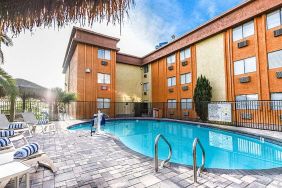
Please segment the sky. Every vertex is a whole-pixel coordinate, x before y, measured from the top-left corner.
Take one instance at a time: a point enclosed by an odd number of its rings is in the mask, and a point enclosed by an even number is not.
[[[135,0],[135,6],[129,12],[129,16],[122,25],[122,30],[121,34],[119,24],[114,25],[103,23],[96,23],[91,27],[83,27],[93,31],[120,38],[118,45],[120,52],[126,53],[142,57],[153,50],[158,43],[171,40],[172,35],[178,37],[199,26],[228,10],[240,4],[244,0],[150,0]],[[26,31],[17,36],[12,38],[14,45],[11,47],[2,47],[4,52],[5,60],[5,64],[0,66],[6,71],[15,78],[21,78],[31,81],[48,88],[59,87],[64,88],[64,75],[62,72],[62,65],[73,25],[81,27],[79,24],[72,24],[58,30],[57,28],[37,28],[32,32]]]

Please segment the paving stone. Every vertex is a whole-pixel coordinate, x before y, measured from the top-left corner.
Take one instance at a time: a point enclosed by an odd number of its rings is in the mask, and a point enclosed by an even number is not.
[[[140,178],[141,183],[145,185],[146,186],[150,186],[154,184],[159,183],[161,180],[156,177],[152,175],[147,175],[145,176]]]

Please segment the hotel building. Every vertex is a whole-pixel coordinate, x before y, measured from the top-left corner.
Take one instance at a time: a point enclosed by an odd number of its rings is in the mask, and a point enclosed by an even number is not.
[[[249,0],[193,30],[170,42],[166,45],[142,57],[137,57],[132,55],[120,53],[117,47],[118,39],[75,27],[72,31],[63,66],[65,77],[66,91],[77,93],[78,101],[97,101],[92,105],[77,107],[76,117],[83,113],[92,114],[101,108],[110,113],[130,114],[136,107],[125,107],[131,102],[143,102],[143,105],[154,103],[156,107],[165,101],[167,112],[172,118],[177,114],[183,118],[195,117],[194,107],[187,102],[192,102],[193,94],[197,79],[200,75],[204,75],[210,80],[213,91],[213,101],[271,100],[282,100],[282,0]],[[281,117],[276,116],[274,121],[282,121]],[[118,102],[126,102],[122,105],[112,105]],[[258,109],[258,105],[250,108]]]

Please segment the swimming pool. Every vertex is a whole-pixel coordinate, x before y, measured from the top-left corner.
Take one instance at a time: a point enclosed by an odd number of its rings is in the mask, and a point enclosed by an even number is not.
[[[222,130],[199,126],[199,125],[183,123],[167,121],[143,120],[115,120],[111,121],[107,121],[105,126],[101,127],[104,131],[112,134],[119,138],[126,146],[135,151],[150,157],[153,157],[154,153],[154,143],[155,137],[159,134],[163,134],[170,143],[172,147],[172,157],[171,162],[187,165],[192,165],[192,145],[194,138],[198,137],[204,147],[206,154],[206,163],[205,168],[230,169],[268,169],[282,167],[282,146],[251,137]],[[159,145],[159,155],[160,159],[166,159],[168,155],[168,147],[163,140],[160,140]],[[69,130],[90,130],[90,123],[84,123],[70,127]],[[197,154],[199,165],[201,161],[201,153],[199,149]]]

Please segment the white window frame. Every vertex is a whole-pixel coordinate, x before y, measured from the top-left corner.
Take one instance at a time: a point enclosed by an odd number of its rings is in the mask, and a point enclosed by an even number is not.
[[[98,51],[98,58],[101,59],[107,60],[111,60],[111,51],[106,49],[99,48]]]
[[[111,99],[107,98],[97,98],[97,109],[109,109],[110,107]]]
[[[167,65],[170,66],[173,64],[175,64],[176,60],[176,55],[174,54],[167,57]]]
[[[176,108],[177,104],[176,106],[177,103],[175,99],[168,99],[167,104],[168,109],[176,109]]]
[[[148,83],[143,83],[143,91],[145,92],[149,91],[149,83],[147,82]],[[145,88],[145,86],[146,86],[146,87]]]
[[[256,57],[249,57],[251,58],[242,59],[244,60],[235,61],[234,64],[234,75],[239,75],[248,73],[255,72],[257,71],[256,64]],[[254,68],[247,66],[249,63],[249,65],[252,64],[254,63]],[[239,71],[238,72],[238,67],[239,67],[244,70]],[[252,62],[253,61],[255,62]]]
[[[254,20],[250,21],[239,26],[235,28],[233,28],[232,33],[232,35],[233,41],[237,41],[248,37],[254,35],[255,31],[254,25],[254,21],[252,21]],[[252,28],[251,32],[246,32],[249,31],[247,28],[250,24],[252,27]],[[238,37],[233,37],[236,36],[235,33],[236,32],[238,32],[240,36]]]
[[[100,84],[110,84],[111,82],[111,78],[110,74],[101,73],[97,73],[97,82]]]
[[[282,50],[278,50],[278,51],[269,52],[268,55],[268,68],[270,69],[281,68],[282,66]]]
[[[181,109],[183,110],[187,109],[185,110],[191,110],[192,108],[192,99],[190,98],[182,98],[181,101]]]
[[[187,59],[191,57],[191,51],[190,47],[188,48],[187,48],[183,50],[180,51],[180,60],[181,62],[186,60]]]
[[[176,86],[176,77],[170,77],[168,78],[167,79],[167,83],[168,87],[171,87]]]
[[[274,110],[282,110],[282,92],[273,92],[275,93],[271,93],[271,102],[270,106],[271,104],[271,109]]]
[[[266,26],[268,30],[282,25],[282,8],[280,9],[279,9],[267,14],[266,22]],[[272,16],[276,15],[274,14],[278,14],[275,16],[278,16],[279,22],[279,23],[271,25],[269,25],[271,17]]]
[[[254,110],[259,108],[258,98],[258,94],[247,94],[245,95],[237,95],[236,98],[236,109],[247,109]],[[238,100],[240,98],[243,100]]]
[[[181,85],[186,84],[188,84],[192,82],[192,74],[190,73],[184,73],[186,74],[181,74],[180,77],[180,81]]]

